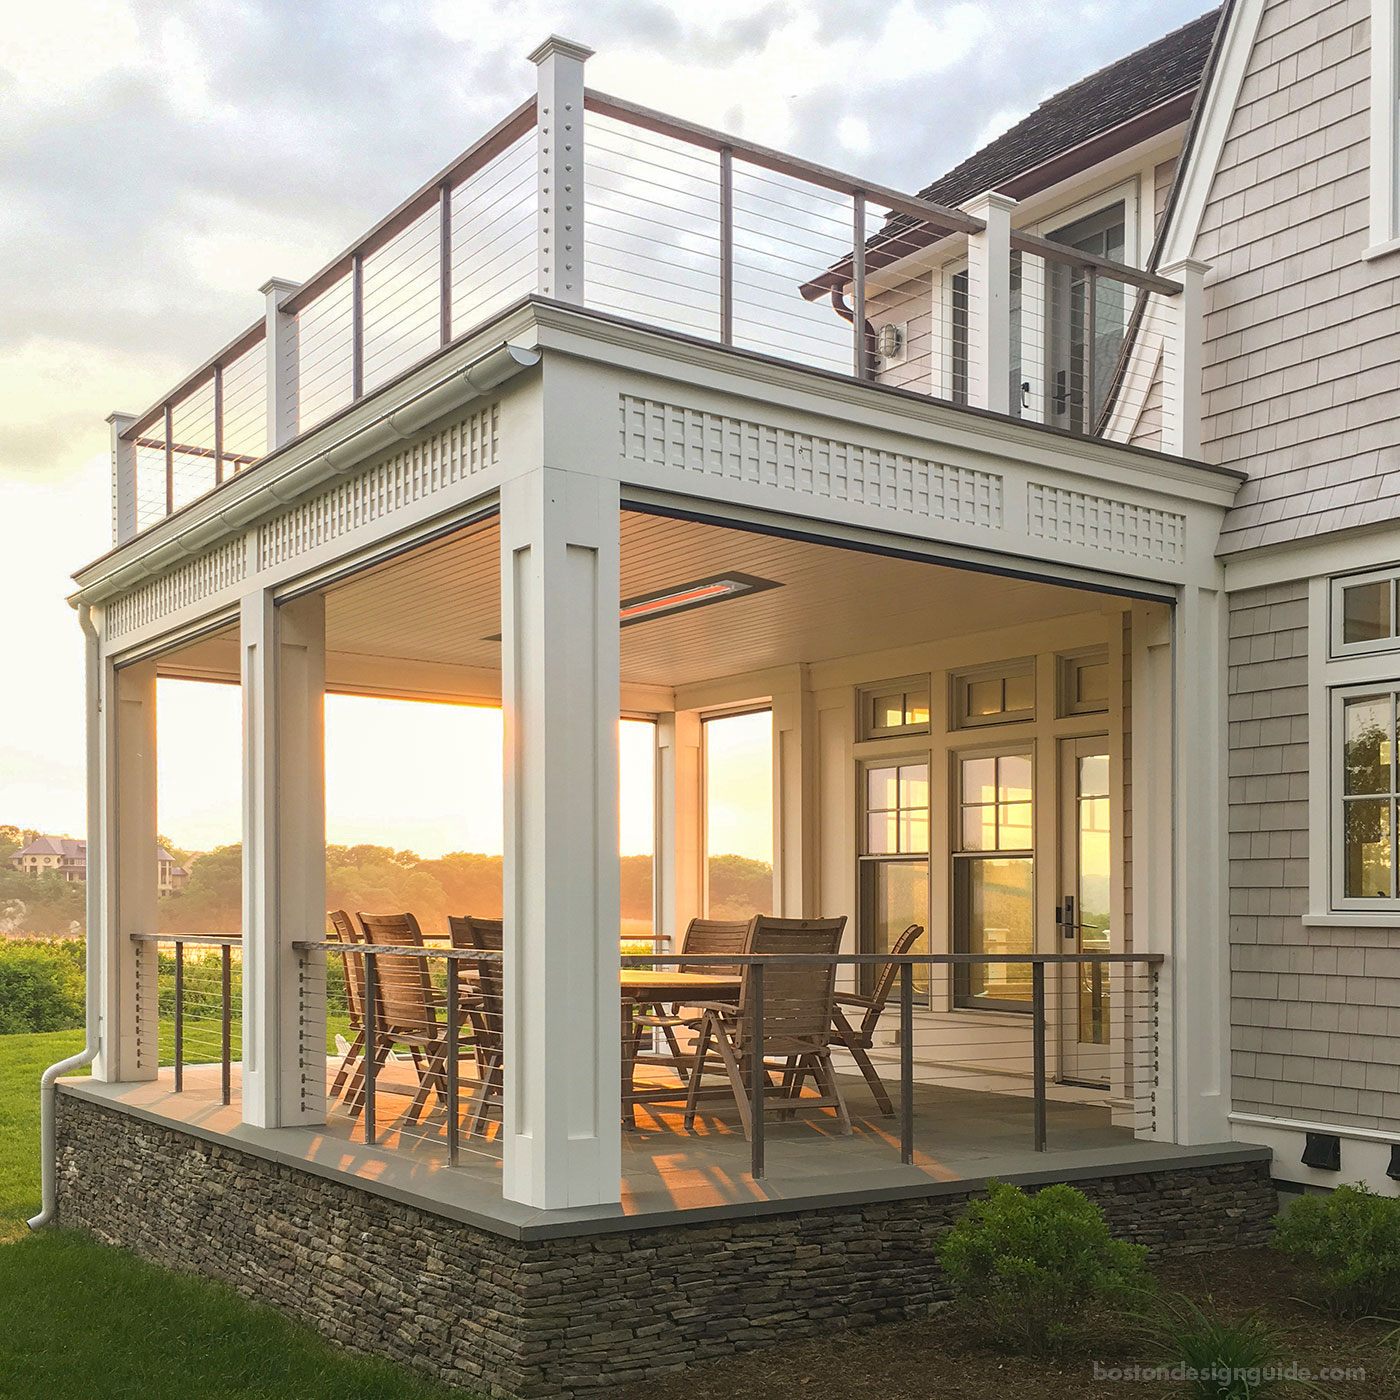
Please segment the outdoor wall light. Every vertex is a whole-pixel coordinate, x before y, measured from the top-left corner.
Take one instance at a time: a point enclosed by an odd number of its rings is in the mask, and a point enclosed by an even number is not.
[[[904,342],[904,335],[900,326],[894,323],[885,323],[878,329],[877,346],[878,352],[883,359],[890,359],[895,358],[901,353]]]

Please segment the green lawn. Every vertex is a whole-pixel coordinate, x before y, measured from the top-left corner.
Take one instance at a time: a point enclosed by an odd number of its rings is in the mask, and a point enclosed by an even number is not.
[[[464,1394],[426,1385],[404,1369],[335,1353],[310,1331],[245,1301],[223,1286],[168,1272],[74,1232],[51,1230],[29,1236],[22,1222],[39,1208],[38,1081],[45,1066],[82,1048],[82,1031],[0,1037],[0,1352],[0,1400],[87,1400],[127,1396],[135,1400],[199,1400],[203,1397],[241,1397],[248,1400],[460,1400]]]

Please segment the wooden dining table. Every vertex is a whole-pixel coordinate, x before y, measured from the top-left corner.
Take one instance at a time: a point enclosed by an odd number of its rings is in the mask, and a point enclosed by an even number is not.
[[[635,1023],[637,1008],[676,1005],[692,1006],[703,1003],[735,1003],[740,996],[741,982],[739,974],[690,972],[664,969],[624,968],[620,973],[622,1052],[622,1090],[624,1122],[635,1127],[635,1108],[640,1103],[678,1103],[684,1100],[687,1088],[685,1076],[675,1056],[668,1054],[640,1055],[638,1049],[640,1028]],[[635,1070],[639,1063],[665,1066],[677,1071],[678,1085],[650,1085],[639,1088],[635,1083]]]

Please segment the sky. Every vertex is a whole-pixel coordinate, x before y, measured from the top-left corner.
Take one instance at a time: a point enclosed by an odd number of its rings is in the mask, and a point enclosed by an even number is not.
[[[262,312],[258,288],[272,275],[300,279],[315,271],[532,91],[535,71],[524,56],[552,31],[591,45],[591,85],[898,188],[916,190],[1064,86],[1205,11],[1203,0],[974,1],[714,0],[408,0],[50,0],[45,5],[8,5],[0,34],[0,587],[9,642],[0,690],[0,821],[78,835],[83,829],[82,651],[69,574],[110,546],[108,413],[145,408]]]

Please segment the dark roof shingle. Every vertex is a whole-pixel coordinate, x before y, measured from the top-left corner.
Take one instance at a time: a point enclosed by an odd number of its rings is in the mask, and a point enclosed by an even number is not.
[[[919,192],[923,198],[954,207],[981,193],[1001,189],[1005,183],[1167,101],[1197,88],[1209,58],[1220,12],[1218,8],[1083,79],[1042,102],[1032,113]]]

